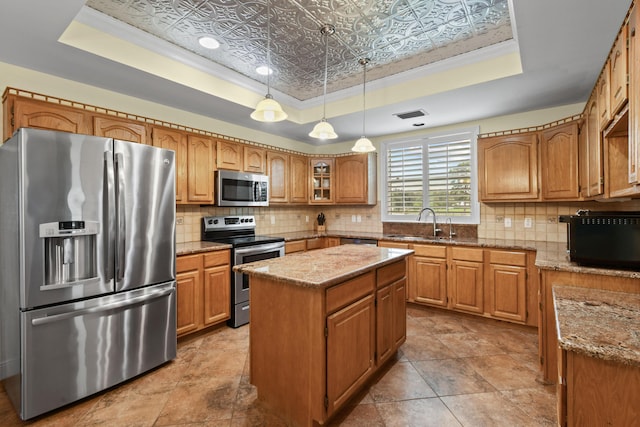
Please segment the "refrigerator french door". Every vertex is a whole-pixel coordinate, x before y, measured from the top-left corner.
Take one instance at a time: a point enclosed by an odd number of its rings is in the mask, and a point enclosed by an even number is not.
[[[0,377],[21,418],[28,419],[119,383],[174,358],[176,353],[175,308],[175,165],[172,151],[107,138],[31,129],[21,129],[0,148],[0,228],[3,238],[0,242],[0,273],[2,300],[0,355]]]

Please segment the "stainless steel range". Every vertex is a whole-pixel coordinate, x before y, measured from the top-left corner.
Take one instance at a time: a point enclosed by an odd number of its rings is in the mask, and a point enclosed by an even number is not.
[[[284,256],[284,238],[272,236],[261,236],[255,234],[256,223],[254,216],[250,215],[242,216],[219,216],[203,217],[202,222],[202,240],[232,244],[231,262],[232,266],[267,259]],[[231,271],[231,317],[227,324],[235,328],[248,323],[250,311],[249,298],[249,287],[248,276]]]

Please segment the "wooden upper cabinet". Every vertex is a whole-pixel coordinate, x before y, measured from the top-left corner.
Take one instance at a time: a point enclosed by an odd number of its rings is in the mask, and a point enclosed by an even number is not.
[[[243,169],[243,145],[235,142],[219,139],[217,142],[217,168],[222,169],[240,171]]]
[[[541,132],[541,143],[540,147],[541,159],[541,183],[543,199],[547,200],[556,199],[578,199],[580,194],[579,187],[578,152],[578,126],[577,122],[566,123]]]
[[[94,135],[138,143],[147,144],[147,130],[145,125],[141,123],[128,120],[108,117],[93,116]]]
[[[153,146],[175,151],[176,202],[178,204],[182,204],[187,202],[187,146],[186,137],[183,132],[178,130],[160,127],[154,127],[152,130],[152,142]]]
[[[369,187],[370,181],[367,176],[370,172],[370,155],[366,154],[357,154],[347,156],[337,157],[335,160],[335,179],[336,183],[335,190],[335,199],[336,203],[351,204],[364,204],[371,203],[369,196]],[[375,204],[375,199],[372,203]]]
[[[628,68],[627,35],[628,26],[624,25],[621,30],[612,49],[609,60],[610,66],[610,108],[612,117],[619,112],[628,99],[628,82],[627,84]]]
[[[269,180],[269,203],[286,203],[290,200],[288,196],[289,190],[289,155],[285,153],[274,151],[267,151],[267,160]]]
[[[243,149],[244,159],[244,171],[249,172],[264,174],[266,171],[266,150],[261,148],[245,145]]]
[[[309,179],[308,181],[309,171],[308,160],[306,157],[292,154],[289,160],[289,203],[308,203],[308,197]]]
[[[83,134],[91,134],[88,117],[84,111],[32,99],[13,96],[9,96],[5,101],[4,109],[6,117],[4,135],[5,139],[9,138],[18,128],[25,127],[52,130]]]
[[[522,134],[492,137],[478,140],[478,155],[479,181],[481,201],[489,201],[538,199],[538,188],[537,133],[525,133]]]
[[[207,137],[196,135],[189,135],[187,141],[188,157],[188,172],[187,199],[189,203],[209,204],[213,204],[214,200],[214,166],[214,147],[215,141]]]
[[[581,182],[583,189],[583,194],[587,197],[594,197],[603,194],[604,190],[603,179],[604,175],[603,166],[603,146],[602,135],[599,125],[599,99],[594,93],[588,101],[585,111],[584,139],[586,156],[580,166],[583,170],[581,175],[586,179]]]
[[[610,62],[607,61],[597,82],[596,86],[598,101],[599,130],[603,130],[607,126],[611,119],[610,102]]]
[[[628,127],[628,153],[629,175],[629,183],[638,183],[638,170],[640,151],[638,147],[640,144],[640,42],[640,10],[638,5],[634,5],[629,17],[629,26],[628,30],[629,34],[628,64],[629,70],[629,104]]]

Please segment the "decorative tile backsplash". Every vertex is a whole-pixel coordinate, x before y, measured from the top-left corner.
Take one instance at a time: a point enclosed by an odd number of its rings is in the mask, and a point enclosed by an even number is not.
[[[381,221],[380,204],[373,206],[276,206],[252,208],[224,208],[200,206],[177,206],[176,238],[178,243],[197,241],[201,240],[201,217],[213,215],[255,215],[258,234],[273,234],[302,231],[312,231],[318,214],[322,212],[326,218],[326,231],[371,232],[383,233],[383,225]],[[477,238],[491,238],[557,242],[566,242],[566,224],[558,222],[558,215],[574,214],[578,209],[587,209],[603,211],[630,210],[640,210],[640,200],[617,203],[581,202],[549,203],[481,203],[481,221],[477,228]]]

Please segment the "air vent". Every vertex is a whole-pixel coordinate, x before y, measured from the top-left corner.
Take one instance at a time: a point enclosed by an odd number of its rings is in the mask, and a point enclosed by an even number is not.
[[[424,110],[414,110],[416,111],[412,111],[401,113],[392,114],[403,120],[413,118],[419,117],[426,116],[426,114]]]

